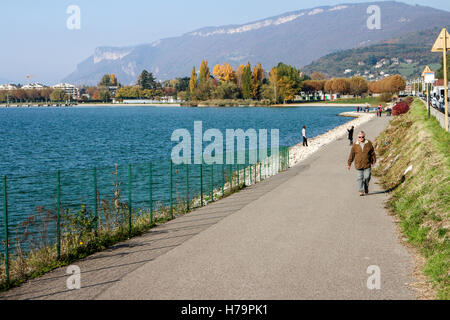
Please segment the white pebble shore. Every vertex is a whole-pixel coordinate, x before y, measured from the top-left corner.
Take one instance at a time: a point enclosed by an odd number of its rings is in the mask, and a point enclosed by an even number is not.
[[[343,112],[339,116],[353,117],[357,118],[353,120],[335,128],[329,131],[310,140],[308,138],[308,147],[303,147],[303,141],[296,145],[290,148],[289,161],[290,167],[294,166],[298,164],[307,158],[318,150],[322,147],[330,143],[347,134],[347,129],[354,125],[355,129],[354,135],[356,135],[359,129],[358,128],[365,123],[366,123],[376,116],[376,114],[372,113]]]

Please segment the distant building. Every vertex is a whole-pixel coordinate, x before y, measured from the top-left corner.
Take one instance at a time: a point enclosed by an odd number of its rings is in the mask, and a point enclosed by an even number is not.
[[[352,69],[346,69],[344,72],[344,74],[347,74],[352,73]]]
[[[78,88],[73,85],[66,83],[61,83],[53,86],[51,87],[54,89],[59,89],[65,91],[65,93],[71,96],[75,100],[79,98],[79,92]]]
[[[362,61],[359,61],[358,64],[358,66],[363,66],[366,64]]]
[[[29,84],[22,86],[22,89],[29,90],[40,90],[45,88],[47,87],[43,85],[38,83],[33,83]]]

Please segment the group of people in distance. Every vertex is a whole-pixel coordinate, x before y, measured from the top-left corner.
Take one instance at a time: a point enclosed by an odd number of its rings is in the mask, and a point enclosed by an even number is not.
[[[356,110],[358,113],[361,112],[369,112],[370,110],[370,109],[369,105],[367,105],[360,107],[361,106],[357,106]],[[378,117],[381,117],[382,115],[383,109],[381,105],[379,105],[379,106],[375,108],[376,113]],[[386,114],[387,116],[391,116],[392,114],[392,109],[390,108],[386,108]]]

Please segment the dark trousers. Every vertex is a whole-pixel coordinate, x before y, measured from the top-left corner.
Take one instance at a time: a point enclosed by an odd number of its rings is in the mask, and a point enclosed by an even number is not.
[[[306,137],[303,137],[303,146],[308,146],[307,139]]]

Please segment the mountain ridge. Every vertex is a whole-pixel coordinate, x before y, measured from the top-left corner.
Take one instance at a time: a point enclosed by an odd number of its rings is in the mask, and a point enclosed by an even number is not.
[[[218,63],[228,62],[234,67],[240,64],[261,62],[264,68],[270,68],[281,61],[299,67],[307,65],[318,58],[336,51],[354,48],[389,39],[398,34],[424,29],[421,25],[424,19],[430,21],[426,27],[438,26],[450,20],[450,12],[423,6],[413,6],[393,1],[324,6],[299,10],[243,24],[200,28],[176,37],[161,39],[148,44],[123,47],[96,47],[94,54],[80,63],[75,71],[62,80],[78,84],[96,84],[105,73],[114,73],[123,84],[133,83],[144,68],[153,73],[157,78],[163,80],[190,75],[193,65],[198,66],[202,59],[207,59],[212,67]],[[382,30],[368,30],[366,22],[368,17],[367,8],[371,5],[377,5],[381,8]]]

